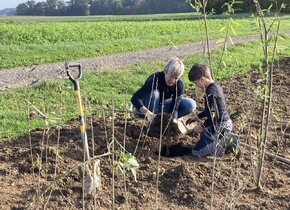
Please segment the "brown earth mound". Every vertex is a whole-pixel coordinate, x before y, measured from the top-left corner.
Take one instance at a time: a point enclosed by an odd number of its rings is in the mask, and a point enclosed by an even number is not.
[[[114,156],[115,161],[120,160],[124,148],[135,156],[139,164],[137,172],[137,183],[129,170],[124,173],[117,173],[113,168],[112,155],[101,157],[102,189],[96,193],[95,198],[82,198],[82,192],[79,175],[77,169],[83,158],[82,147],[77,120],[73,120],[66,125],[48,130],[35,130],[13,141],[0,142],[0,178],[1,182],[0,195],[0,203],[1,209],[38,209],[42,208],[53,209],[110,209],[210,209],[211,205],[214,209],[290,209],[290,178],[289,165],[275,161],[266,156],[262,179],[263,191],[255,191],[255,180],[257,156],[256,151],[241,147],[243,154],[241,161],[236,161],[229,154],[215,161],[211,158],[195,159],[190,156],[169,158],[163,157],[159,158],[156,152],[159,139],[146,136],[146,125],[145,121],[128,118],[121,114],[115,115],[114,125],[109,113],[105,120],[96,116],[87,119],[89,125],[88,136],[91,151],[96,155],[104,154],[113,148],[117,151]],[[241,141],[255,146],[259,130],[262,103],[257,98],[258,87],[261,86],[259,73],[253,70],[249,73],[220,81],[227,98],[228,107],[235,125],[235,132]],[[289,159],[290,119],[290,99],[288,95],[290,91],[290,58],[284,58],[276,65],[274,74],[273,105],[268,141],[266,150]],[[179,142],[190,146],[196,142],[198,138],[185,135],[179,135],[173,138],[174,144]],[[187,94],[195,98],[202,108],[202,96],[200,92],[187,91]],[[91,143],[93,133],[94,144]]]

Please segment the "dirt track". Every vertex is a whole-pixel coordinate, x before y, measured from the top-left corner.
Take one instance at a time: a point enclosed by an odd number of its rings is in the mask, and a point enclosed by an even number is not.
[[[119,54],[78,60],[73,62],[81,62],[86,71],[95,71],[112,70],[118,68],[123,68],[132,65],[145,63],[153,61],[164,60],[172,56],[182,57],[202,52],[204,48],[204,42],[196,42],[194,43],[190,43],[173,46],[169,46],[153,49],[132,52],[128,52]],[[59,62],[57,63],[45,64],[27,67],[19,67],[11,69],[2,69],[0,72],[0,90],[5,90],[33,84],[49,78],[56,79],[62,79],[66,77],[64,69],[65,62]],[[232,38],[233,43],[237,44],[241,42],[250,41],[260,37],[257,35],[251,35]],[[216,40],[210,40],[210,48],[214,49],[222,46],[220,45],[216,45]],[[290,34],[290,31],[285,31],[286,34]],[[228,41],[228,45],[233,44]]]

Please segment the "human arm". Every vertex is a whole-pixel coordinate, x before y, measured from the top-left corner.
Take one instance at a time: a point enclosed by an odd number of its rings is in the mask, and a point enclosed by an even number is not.
[[[147,109],[144,104],[144,99],[147,98],[151,97],[153,90],[155,90],[157,85],[158,79],[157,73],[154,73],[148,77],[144,83],[133,95],[131,99],[131,101],[133,105],[136,109],[144,114],[147,110]],[[143,107],[142,110],[141,109],[140,111],[141,107]],[[158,104],[155,105],[158,106]]]
[[[196,125],[192,128],[189,129],[188,127],[185,132],[182,133],[188,135],[191,134],[193,135],[198,134],[202,132],[204,128],[202,125],[198,124]]]
[[[220,119],[220,110],[218,104],[218,100],[220,99],[219,92],[220,92],[219,87],[217,84],[213,83],[206,89],[205,102],[205,111],[206,119],[204,123],[205,128],[206,127],[211,126],[217,123]]]
[[[193,116],[189,118],[188,119],[186,122],[187,124],[191,124],[192,122],[197,121],[201,119],[206,118],[204,125],[206,127],[211,124],[213,116],[214,117],[216,113],[215,109],[216,110],[218,110],[217,107],[215,97],[216,89],[214,85],[209,85],[206,89],[204,97],[204,110]]]
[[[139,110],[140,112],[144,114],[146,119],[150,122],[156,117],[156,114],[147,109],[145,106],[142,106]]]

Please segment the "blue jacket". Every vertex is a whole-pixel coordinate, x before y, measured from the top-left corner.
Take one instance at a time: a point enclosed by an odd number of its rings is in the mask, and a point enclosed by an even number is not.
[[[142,99],[146,96],[150,95],[152,90],[158,90],[160,94],[160,104],[158,105],[161,105],[164,94],[164,100],[172,98],[172,104],[170,109],[170,113],[174,111],[173,109],[175,105],[175,110],[178,108],[179,103],[180,99],[184,92],[184,86],[183,82],[179,79],[175,85],[169,86],[166,84],[165,79],[165,74],[162,70],[162,72],[158,72],[154,73],[147,78],[145,82],[133,95],[131,99],[132,104],[139,110],[143,105],[144,107],[143,101]]]

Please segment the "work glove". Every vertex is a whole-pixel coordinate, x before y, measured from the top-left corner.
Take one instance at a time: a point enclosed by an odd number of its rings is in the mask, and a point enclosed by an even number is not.
[[[155,117],[157,115],[148,110],[145,114],[145,118],[150,122],[152,122],[152,121]]]

